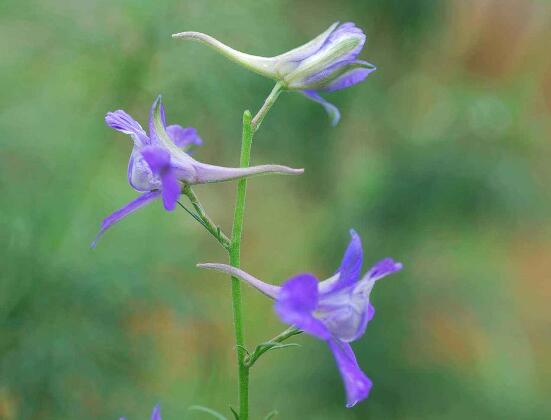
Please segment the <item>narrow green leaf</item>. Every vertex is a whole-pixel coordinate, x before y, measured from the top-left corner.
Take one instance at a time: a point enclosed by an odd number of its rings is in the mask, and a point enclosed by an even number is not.
[[[229,406],[231,407],[229,407],[235,419],[235,420],[239,420],[239,414],[232,408],[234,407]]]
[[[194,212],[190,210],[179,201],[177,201],[177,204],[182,208],[189,214],[204,227],[208,230],[208,226],[201,220],[199,216],[194,213]]]
[[[274,410],[269,413],[268,413],[264,419],[265,420],[270,420],[272,419],[280,413],[276,410]]]
[[[289,347],[301,347],[301,345],[297,343],[284,343],[286,344],[280,343],[271,343],[274,344],[270,346],[266,351],[284,348]]]
[[[225,416],[218,412],[207,407],[201,406],[199,405],[189,406],[188,410],[195,411],[199,411],[210,414],[211,415],[219,420],[228,420]]]

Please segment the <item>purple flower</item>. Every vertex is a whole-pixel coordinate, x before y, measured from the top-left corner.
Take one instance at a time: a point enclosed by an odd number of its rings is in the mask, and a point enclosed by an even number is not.
[[[275,311],[284,322],[293,325],[307,333],[326,342],[333,354],[343,380],[347,397],[347,407],[351,407],[368,397],[372,383],[359,367],[352,349],[350,343],[360,338],[365,332],[368,322],[373,318],[375,310],[370,302],[370,293],[376,281],[401,269],[403,265],[389,258],[384,259],[376,264],[361,278],[363,254],[360,237],[351,229],[351,239],[340,266],[335,275],[321,282],[312,274],[299,274],[288,280],[280,287],[265,283],[243,271],[224,264],[198,264],[199,267],[217,270],[237,276],[271,298],[275,300]]]
[[[162,420],[161,415],[161,411],[160,406],[158,403],[154,408],[151,414],[151,420]],[[122,417],[118,420],[127,420],[123,417]]]
[[[336,22],[324,32],[306,44],[280,55],[272,57],[265,57],[250,55],[237,51],[206,34],[195,32],[184,32],[172,35],[177,38],[192,39],[207,44],[233,61],[255,72],[280,82],[286,89],[302,91],[307,97],[321,104],[329,114],[332,124],[336,125],[341,117],[338,109],[320,96],[318,92],[330,92],[346,88],[361,82],[372,72],[377,68],[371,64],[357,58],[363,47],[366,37],[362,30],[350,22],[342,24]]]
[[[118,221],[153,201],[162,197],[164,206],[167,211],[173,210],[180,194],[183,184],[196,184],[220,182],[266,173],[293,174],[301,174],[303,170],[277,165],[263,165],[245,168],[235,168],[216,166],[198,162],[187,153],[192,145],[201,145],[202,141],[194,128],[184,128],[178,125],[166,126],[164,109],[159,95],[151,107],[149,123],[149,135],[146,134],[141,125],[123,110],[119,110],[107,113],[105,119],[107,126],[131,136],[134,145],[130,157],[128,168],[128,181],[133,188],[143,194],[103,220],[100,231],[92,244],[94,248],[101,235]]]

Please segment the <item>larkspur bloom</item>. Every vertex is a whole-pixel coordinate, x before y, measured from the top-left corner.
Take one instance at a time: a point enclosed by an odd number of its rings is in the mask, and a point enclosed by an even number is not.
[[[383,259],[374,265],[364,276],[360,278],[363,258],[361,238],[351,229],[351,239],[338,271],[329,279],[319,282],[317,278],[310,274],[299,274],[286,281],[281,287],[268,284],[239,269],[223,264],[198,264],[199,267],[221,271],[238,277],[275,301],[275,309],[281,320],[298,328],[309,334],[326,342],[333,354],[344,383],[347,399],[347,407],[353,406],[367,397],[372,386],[372,382],[359,367],[350,343],[360,338],[365,332],[368,322],[373,318],[375,310],[370,301],[370,293],[376,281],[401,269],[403,265],[390,258]]]
[[[262,165],[244,168],[233,168],[210,165],[197,161],[187,153],[191,145],[199,145],[203,142],[193,127],[184,128],[178,125],[166,125],[164,109],[159,95],[150,109],[149,137],[139,123],[123,110],[119,110],[107,113],[105,119],[107,126],[131,136],[134,144],[128,166],[128,182],[135,190],[144,193],[103,220],[100,230],[91,247],[95,247],[98,239],[104,232],[120,220],[153,201],[161,198],[167,211],[173,210],[185,184],[189,185],[220,182],[267,173],[290,174],[302,174],[304,169],[295,169],[279,165]]]
[[[330,92],[343,89],[361,82],[372,72],[377,68],[371,64],[357,58],[363,47],[366,37],[362,30],[350,22],[342,24],[336,22],[324,32],[306,44],[280,55],[272,57],[255,56],[237,51],[208,35],[198,32],[183,32],[172,35],[176,38],[191,39],[207,44],[233,61],[252,71],[280,82],[285,89],[302,91],[307,97],[322,105],[330,117],[332,124],[336,125],[340,118],[339,110],[333,105],[320,96],[319,92]]]
[[[161,411],[160,406],[158,403],[154,408],[151,414],[151,420],[162,420],[161,415]],[[118,420],[127,420],[123,417],[122,417]]]

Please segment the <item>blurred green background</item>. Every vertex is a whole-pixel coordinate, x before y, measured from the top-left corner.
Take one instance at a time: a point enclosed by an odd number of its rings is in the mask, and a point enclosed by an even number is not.
[[[372,295],[377,314],[362,340],[354,345],[361,366],[375,383],[368,401],[345,410],[343,385],[327,347],[306,335],[295,339],[303,346],[267,354],[253,369],[251,393],[252,419],[259,419],[275,408],[283,419],[551,419],[551,191],[551,53],[551,2],[503,0],[177,1],[121,1],[1,0],[0,9],[0,419],[146,419],[154,403],[161,402],[165,419],[208,419],[208,415],[187,411],[190,404],[206,405],[227,414],[237,398],[229,283],[225,276],[196,270],[196,262],[225,262],[224,251],[181,209],[167,214],[157,202],[127,219],[108,232],[94,251],[89,248],[102,218],[137,195],[125,181],[131,139],[104,126],[104,113],[122,107],[144,124],[154,96],[162,92],[169,122],[196,126],[206,143],[195,156],[206,162],[233,166],[238,163],[242,110],[258,110],[273,83],[237,66],[202,45],[170,39],[172,33],[187,30],[204,31],[241,50],[259,55],[274,55],[308,41],[336,20],[356,22],[369,36],[362,57],[379,67],[365,83],[327,97],[342,109],[342,123],[332,129],[321,107],[296,94],[283,94],[255,138],[253,163],[278,163],[307,169],[302,177],[261,177],[250,182],[242,266],[261,278],[278,283],[303,270],[327,277],[337,268],[352,226],[363,236],[367,265],[389,255],[405,263],[404,271],[381,282]],[[245,292],[246,342],[251,347],[283,330],[268,300],[248,288]],[[229,231],[235,184],[197,187],[197,192],[214,219]]]

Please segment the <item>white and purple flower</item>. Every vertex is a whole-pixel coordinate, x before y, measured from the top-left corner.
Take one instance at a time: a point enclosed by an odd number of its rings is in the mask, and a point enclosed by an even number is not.
[[[361,82],[372,72],[376,69],[374,65],[357,58],[365,43],[366,37],[362,30],[350,22],[341,24],[337,21],[324,32],[306,44],[280,55],[272,57],[264,57],[247,54],[233,49],[210,36],[199,32],[181,32],[172,36],[176,38],[191,39],[207,44],[233,61],[257,73],[280,82],[285,89],[302,91],[307,97],[321,104],[330,116],[332,124],[336,125],[341,117],[338,109],[320,96],[319,92],[330,92],[346,88]]]
[[[360,278],[363,259],[363,251],[360,237],[351,229],[351,240],[345,253],[339,269],[331,278],[320,282],[311,274],[299,274],[286,281],[281,287],[268,284],[239,269],[223,264],[198,264],[199,267],[217,270],[239,277],[275,301],[275,309],[281,320],[298,328],[309,334],[326,342],[333,354],[343,380],[347,397],[347,407],[351,407],[367,397],[372,386],[372,382],[359,367],[350,343],[360,338],[365,332],[368,322],[373,318],[375,310],[370,302],[370,293],[376,281],[401,269],[403,265],[390,258],[383,259],[374,265],[364,276]]]
[[[221,182],[267,173],[290,174],[302,174],[304,169],[295,169],[279,165],[262,165],[244,168],[233,168],[210,165],[197,161],[187,153],[192,145],[201,145],[202,141],[194,128],[184,128],[179,125],[166,125],[164,109],[159,95],[151,107],[149,123],[149,137],[141,125],[122,109],[107,113],[105,119],[107,126],[131,136],[134,144],[129,160],[128,171],[128,182],[136,190],[144,193],[103,220],[100,230],[91,247],[95,247],[98,239],[106,230],[125,217],[155,200],[161,198],[167,211],[173,210],[181,193],[183,185],[188,185]]]

